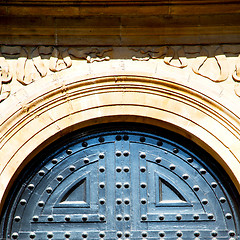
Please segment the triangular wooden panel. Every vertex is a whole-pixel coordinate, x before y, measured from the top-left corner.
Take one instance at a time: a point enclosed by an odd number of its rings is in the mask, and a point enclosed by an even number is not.
[[[165,202],[180,203],[184,203],[188,202],[186,200],[176,188],[169,183],[163,179],[162,180],[159,176],[159,202],[161,203]]]
[[[87,199],[87,182],[86,178],[84,178],[67,192],[63,197],[60,202],[61,203],[72,203],[70,202],[86,203]]]

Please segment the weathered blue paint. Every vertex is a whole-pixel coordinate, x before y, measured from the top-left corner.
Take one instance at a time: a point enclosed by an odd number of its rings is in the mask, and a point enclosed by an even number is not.
[[[234,207],[234,203],[221,182],[211,169],[194,153],[172,140],[152,134],[135,131],[120,130],[99,133],[77,138],[41,158],[43,163],[39,168],[35,167],[35,172],[30,176],[25,176],[22,186],[15,196],[9,215],[5,215],[4,219],[7,223],[6,232],[2,239],[70,239],[74,240],[85,239],[221,239],[238,239],[239,224]]]

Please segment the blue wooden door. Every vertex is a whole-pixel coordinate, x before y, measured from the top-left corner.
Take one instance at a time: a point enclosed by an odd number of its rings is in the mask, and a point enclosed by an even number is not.
[[[42,163],[22,178],[21,187],[16,194],[7,215],[2,218],[6,221],[2,225],[3,232],[2,239],[71,239],[75,240],[84,239],[205,239],[239,239],[239,217],[237,213],[236,201],[230,197],[220,179],[198,155],[173,141],[161,136],[135,131],[120,130],[122,131],[111,131],[79,137],[54,150],[49,150],[34,160],[38,162],[39,158]]]

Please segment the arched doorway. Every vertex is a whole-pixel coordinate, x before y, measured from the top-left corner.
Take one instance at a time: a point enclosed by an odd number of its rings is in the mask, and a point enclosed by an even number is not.
[[[36,156],[24,170],[15,186],[9,199],[10,203],[3,216],[2,227],[2,239],[131,239],[236,239],[239,234],[239,206],[237,206],[237,192],[220,166],[205,152],[190,141],[176,134],[157,128],[152,128],[136,124],[118,124],[111,125],[101,125],[74,133],[56,142]]]

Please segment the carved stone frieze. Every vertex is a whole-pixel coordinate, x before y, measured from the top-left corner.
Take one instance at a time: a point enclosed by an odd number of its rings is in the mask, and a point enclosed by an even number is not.
[[[9,69],[9,67],[8,63],[4,57],[3,56],[1,52],[0,54],[0,102],[4,100],[9,96],[10,92],[10,90],[6,91],[7,90],[3,91],[2,88],[2,84],[11,82],[12,76],[12,75]]]
[[[207,78],[215,82],[220,82],[225,80],[228,78],[229,72],[228,64],[227,59],[222,50],[221,46],[208,46],[207,48],[203,47],[200,48],[199,56],[197,57],[194,65],[192,69],[195,73]],[[217,74],[211,75],[211,73],[209,70],[209,66],[213,66],[214,64],[217,69],[218,67],[219,73]],[[206,67],[204,70],[204,65],[206,65]]]
[[[184,68],[188,66],[188,65],[184,50],[184,47],[180,46],[176,46],[178,47],[169,47],[166,55],[164,59],[164,63],[165,63],[171,66],[179,68]],[[174,59],[178,60],[177,61],[176,60],[174,64]]]
[[[179,71],[187,69],[203,78],[209,79],[214,82],[221,82],[230,79],[235,86],[235,93],[240,97],[240,45],[228,45],[184,46],[160,46],[138,47],[85,47],[43,46],[27,47],[29,46],[10,46],[2,45],[0,48],[0,102],[6,99],[11,93],[9,86],[17,82],[23,85],[27,85],[53,74],[56,74],[70,68],[78,62],[94,63],[113,60],[129,60],[143,62],[150,61],[159,61],[173,69],[183,69]]]

